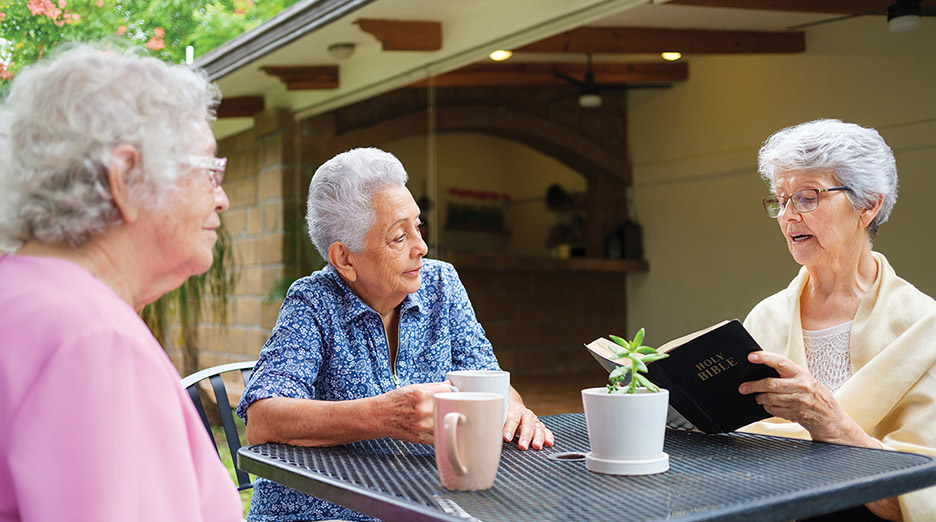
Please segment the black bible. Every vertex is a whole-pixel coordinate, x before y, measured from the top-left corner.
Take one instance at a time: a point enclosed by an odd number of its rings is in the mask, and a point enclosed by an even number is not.
[[[735,318],[671,341],[658,348],[660,352],[668,353],[669,357],[648,364],[647,378],[657,385],[668,390],[670,406],[698,430],[707,433],[729,432],[756,421],[771,417],[756,401],[754,395],[743,395],[737,390],[742,383],[780,375],[772,368],[766,365],[750,363],[747,359],[749,352],[762,350],[741,323]],[[628,359],[615,359],[615,353],[608,347],[613,341],[601,338],[585,346],[609,373],[622,364],[630,364]]]

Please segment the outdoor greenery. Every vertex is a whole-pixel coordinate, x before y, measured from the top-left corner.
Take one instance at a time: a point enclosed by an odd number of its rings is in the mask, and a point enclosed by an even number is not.
[[[291,0],[0,0],[0,97],[4,96],[15,75],[46,55],[58,45],[72,41],[107,41],[120,46],[141,46],[160,59],[174,63],[186,62],[186,48],[192,46],[196,57],[256,26],[297,1]],[[229,237],[222,227],[215,251],[215,262],[206,274],[190,278],[179,288],[146,307],[141,314],[161,344],[167,347],[170,319],[178,319],[180,328],[179,344],[183,353],[182,374],[190,374],[198,369],[198,324],[202,321],[203,310],[210,310],[218,323],[225,324],[227,317],[228,297],[233,288],[233,263]]]
[[[163,60],[178,63],[186,61],[186,47],[192,46],[196,58],[263,22],[299,0],[0,0],[0,96],[5,93],[8,82],[15,74],[44,56],[62,42],[111,40],[144,47]]]
[[[208,303],[208,307],[220,324],[226,324],[229,307],[229,297],[234,289],[234,268],[230,237],[225,228],[223,222],[218,231],[218,239],[214,248],[214,261],[211,267],[206,273],[188,278],[179,288],[166,294],[156,301],[148,305],[141,311],[141,315],[158,341],[164,347],[168,346],[169,322],[171,318],[179,318],[180,337],[178,341],[183,354],[182,375],[189,375],[199,370],[198,355],[199,350],[198,327],[202,319],[203,303]],[[206,298],[206,290],[211,298]]]
[[[642,387],[654,392],[659,392],[660,388],[643,375],[648,371],[647,364],[668,357],[668,354],[660,353],[654,348],[642,345],[645,335],[645,331],[642,327],[631,342],[614,335],[610,335],[610,339],[618,346],[610,346],[619,359],[627,358],[629,363],[616,368],[610,373],[608,388],[608,393],[626,393],[631,394],[636,393],[638,388]]]
[[[212,426],[213,435],[221,457],[222,462],[229,473],[234,484],[237,483],[234,467],[233,459],[227,446],[223,428],[222,426]],[[245,516],[249,508],[253,492],[253,489],[248,489],[240,492],[240,496]],[[246,445],[245,426],[242,420],[235,415],[235,420],[242,445]],[[250,475],[250,480],[255,480],[256,476]]]
[[[16,74],[50,53],[56,46],[66,42],[93,41],[109,41],[121,46],[141,46],[160,59],[174,63],[186,62],[186,47],[192,46],[196,58],[268,19],[299,0],[0,0],[0,97],[5,95],[10,82]],[[184,356],[183,375],[197,371],[198,342],[197,327],[205,310],[210,310],[220,323],[226,322],[229,296],[233,288],[233,263],[230,238],[222,225],[215,248],[214,263],[208,272],[188,279],[182,286],[144,308],[141,314],[161,344],[166,345],[171,318],[178,318],[181,332],[180,342]],[[223,428],[215,426],[213,430],[222,461],[236,484],[232,457],[224,440]],[[252,489],[240,493],[245,514],[249,506]],[[243,422],[236,418],[242,443],[246,441]]]

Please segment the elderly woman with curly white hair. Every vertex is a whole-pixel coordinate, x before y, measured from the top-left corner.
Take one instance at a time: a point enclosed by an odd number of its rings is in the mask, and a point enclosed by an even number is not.
[[[332,445],[385,437],[420,443],[433,443],[432,394],[451,390],[444,382],[448,370],[500,368],[456,271],[448,263],[424,258],[428,249],[419,232],[420,210],[405,185],[408,175],[396,157],[379,149],[365,148],[341,153],[320,166],[310,182],[307,217],[311,239],[329,265],[290,286],[271,337],[266,343],[236,412],[247,421],[247,436],[250,443],[278,442],[314,446]],[[366,516],[268,481],[257,479],[248,521],[345,519],[366,520]],[[516,437],[520,449],[553,445],[553,437],[512,388],[503,436],[508,442]]]
[[[897,175],[894,154],[875,130],[836,120],[817,120],[778,131],[765,142],[759,153],[759,170],[775,195],[764,200],[766,213],[777,222],[793,259],[803,267],[787,288],[759,303],[746,318],[745,325],[765,351],[750,355],[752,361],[774,367],[781,377],[745,383],[740,391],[755,397],[775,418],[749,426],[744,430],[860,446],[936,454],[936,311],[936,302],[897,275],[883,254],[872,251],[872,240],[889,216],[897,197]],[[816,519],[821,520],[931,520],[936,510],[936,491],[928,489]]]
[[[124,52],[79,45],[29,68],[15,79],[0,110],[0,242],[8,253],[0,258],[0,464],[0,520],[75,520],[118,521],[141,520],[232,521],[244,519],[239,497],[171,363],[137,313],[145,305],[211,266],[220,213],[230,204],[220,186],[224,163],[214,158],[216,144],[207,125],[218,97],[201,72]]]

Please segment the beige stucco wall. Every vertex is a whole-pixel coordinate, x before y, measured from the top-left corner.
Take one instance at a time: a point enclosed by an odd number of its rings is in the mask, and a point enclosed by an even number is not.
[[[877,128],[896,153],[901,192],[890,221],[882,226],[874,247],[887,255],[899,274],[930,295],[936,295],[936,271],[932,268],[936,250],[936,76],[936,19],[926,18],[920,30],[905,34],[889,34],[881,17],[865,17],[807,29],[807,52],[799,55],[770,55],[692,57],[689,81],[665,91],[632,91],[629,105],[630,151],[633,164],[635,211],[644,229],[646,259],[651,263],[649,272],[628,276],[628,325],[632,330],[645,325],[651,345],[727,318],[742,317],[762,298],[786,286],[799,267],[791,260],[776,223],[765,216],[760,201],[768,192],[756,173],[756,154],[761,143],[773,130],[820,117],[833,117]]]

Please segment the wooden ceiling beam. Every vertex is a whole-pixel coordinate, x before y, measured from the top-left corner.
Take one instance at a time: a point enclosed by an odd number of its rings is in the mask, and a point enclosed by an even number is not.
[[[355,23],[364,31],[373,35],[381,42],[383,51],[435,51],[442,48],[442,38],[441,23],[432,21],[411,21],[372,19],[358,19]]]
[[[484,63],[472,65],[435,77],[434,84],[438,87],[567,85],[568,82],[556,76],[557,72],[583,81],[586,69],[585,64],[555,63]],[[599,84],[663,84],[684,81],[688,78],[688,64],[683,62],[671,63],[603,63],[593,64],[594,81]],[[427,80],[409,85],[413,87],[423,87],[427,85]]]
[[[226,97],[222,99],[217,108],[216,113],[217,118],[247,117],[251,117],[264,110],[264,98],[261,96],[244,96],[242,97]]]
[[[279,78],[286,86],[288,90],[334,89],[339,87],[339,71],[337,65],[323,65],[321,66],[266,66],[259,68],[266,73]]]
[[[676,51],[686,54],[700,53],[719,54],[752,53],[796,53],[805,51],[805,38],[803,32],[727,31],[684,29],[670,29],[635,27],[582,27],[518,48],[514,52],[585,53],[656,53]]]
[[[672,0],[666,4],[706,7],[771,10],[778,11],[801,12],[836,14],[854,14],[867,13],[880,10],[882,14],[886,12],[886,8],[895,2],[893,0]],[[923,3],[930,5],[936,2],[932,0],[924,0]]]

